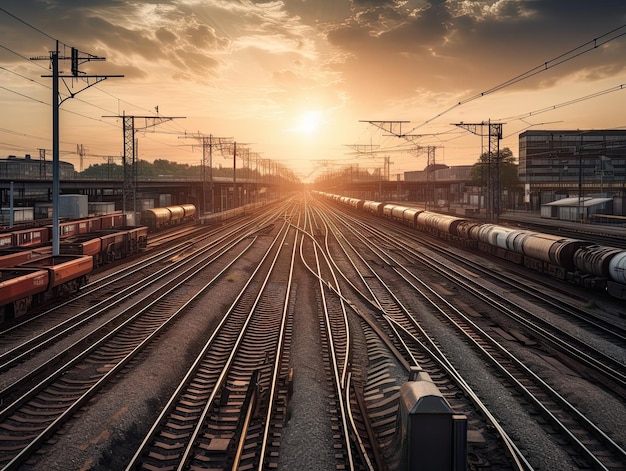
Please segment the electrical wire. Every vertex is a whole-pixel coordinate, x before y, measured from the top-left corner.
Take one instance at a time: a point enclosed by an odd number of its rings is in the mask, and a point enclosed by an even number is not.
[[[437,119],[458,107],[503,89],[555,67],[596,49],[599,47],[626,35],[626,32],[615,35],[618,31],[625,29],[626,25],[622,25],[604,34],[570,50],[531,69],[487,90],[460,101],[438,114],[412,129],[409,133],[414,131]]]

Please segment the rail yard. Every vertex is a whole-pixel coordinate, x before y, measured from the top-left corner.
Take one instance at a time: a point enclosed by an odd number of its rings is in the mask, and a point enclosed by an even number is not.
[[[437,462],[468,469],[529,470],[622,469],[626,460],[625,400],[626,394],[626,313],[621,299],[572,284],[487,253],[434,237],[390,218],[382,218],[312,192],[240,213],[234,218],[168,228],[167,233],[152,232],[140,254],[103,265],[77,293],[41,306],[7,325],[0,331],[0,468],[5,469],[47,470],[88,469],[328,469],[400,470],[421,462],[433,470]],[[411,401],[422,389],[449,409],[462,439],[447,444],[431,421],[427,433],[407,446]]]

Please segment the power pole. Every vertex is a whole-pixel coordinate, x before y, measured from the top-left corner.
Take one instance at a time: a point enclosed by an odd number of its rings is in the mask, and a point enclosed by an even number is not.
[[[424,199],[425,208],[428,209],[432,193],[433,206],[434,208],[436,185],[434,176],[435,162],[435,154],[438,147],[434,146],[425,146],[416,145],[415,149],[411,153],[418,157],[423,153],[427,153],[426,178],[426,187]],[[431,185],[431,173],[432,177],[433,185]],[[422,137],[417,135],[411,137]]]
[[[53,125],[53,182],[52,186],[53,208],[52,255],[58,257],[60,250],[59,219],[60,170],[59,152],[59,113],[60,105],[66,100],[108,78],[117,77],[123,77],[123,75],[89,75],[80,71],[79,66],[84,63],[92,61],[103,61],[107,59],[82,52],[72,47],[70,56],[60,56],[59,43],[57,39],[55,50],[50,52],[50,57],[35,57],[30,60],[51,60],[52,75],[45,75],[41,77],[53,79],[52,93]],[[60,74],[59,65],[60,60],[71,60],[71,75]],[[72,84],[79,79],[87,84],[76,92],[71,91],[67,81],[68,77]],[[65,98],[61,98],[59,91],[59,79],[63,82],[70,94]]]
[[[210,208],[211,213],[215,212],[214,203],[213,165],[213,150],[215,146],[221,150],[224,140],[231,138],[216,137],[211,134],[207,135],[197,133],[189,136],[186,135],[181,138],[194,138],[198,140],[202,147],[202,163],[201,167],[202,173],[202,211],[206,213],[208,208]],[[207,193],[210,197],[210,205],[207,205],[206,198]],[[208,166],[209,180],[208,185],[206,178],[207,168]]]
[[[501,194],[500,163],[501,159],[500,152],[500,141],[502,138],[502,129],[503,123],[491,123],[490,120],[486,123],[484,122],[472,124],[462,123],[453,124],[481,137],[486,136],[483,132],[484,127],[488,128],[489,147],[487,163],[488,175],[487,181],[488,187],[487,191],[488,195],[488,203],[487,207],[490,221],[498,223],[501,211]]]
[[[122,162],[124,178],[123,187],[123,201],[122,208],[125,218],[131,202],[132,202],[133,222],[137,211],[136,201],[137,185],[137,143],[135,139],[135,135],[136,131],[143,131],[174,119],[184,119],[185,117],[144,116],[133,115],[123,115],[111,116],[102,116],[105,118],[121,118],[123,121],[123,139],[124,145],[123,162]],[[145,124],[141,127],[135,127],[135,119],[145,119]]]
[[[44,148],[40,148],[38,149],[39,153],[39,168],[40,178],[47,179],[46,163],[46,159],[45,157],[46,153],[46,149]]]
[[[83,170],[85,151],[84,146],[81,144],[77,144],[77,154],[79,157],[79,167],[81,174]]]
[[[233,156],[233,206],[234,208],[238,207],[239,197],[238,199],[237,176],[237,161],[238,143],[234,141],[230,143],[224,143],[221,150]],[[251,143],[239,143],[239,152],[242,153],[249,152],[249,148],[243,147],[248,145]]]

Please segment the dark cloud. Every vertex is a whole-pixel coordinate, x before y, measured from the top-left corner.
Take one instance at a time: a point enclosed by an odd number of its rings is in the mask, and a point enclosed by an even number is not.
[[[2,6],[32,27],[2,14],[1,44],[8,44],[27,55],[45,54],[55,46],[52,38],[58,38],[61,42],[86,52],[107,58],[108,64],[115,69],[128,67],[132,72],[147,67],[138,60],[147,60],[151,65],[163,64],[163,70],[167,70],[167,63],[174,64],[174,72],[179,78],[181,73],[188,79],[199,78],[202,82],[208,76],[217,76],[220,62],[213,57],[216,51],[223,51],[231,44],[228,38],[218,35],[215,30],[189,11],[179,9],[174,1],[135,2],[120,0],[85,0],[67,1],[45,0],[27,0],[20,2],[6,1]],[[131,73],[126,78],[140,77],[145,74]],[[151,24],[160,24],[154,29]],[[101,67],[88,65],[96,69]]]
[[[626,3],[615,0],[599,3],[579,0],[527,1],[502,0],[490,2],[480,1],[436,1],[416,3],[411,10],[408,2],[354,0],[355,14],[351,20],[337,26],[328,32],[328,41],[346,53],[347,61],[335,66],[355,88],[365,94],[398,99],[403,96],[410,96],[418,89],[424,88],[449,92],[486,89],[553,58],[626,22]],[[558,71],[524,83],[525,87],[540,87],[574,73],[590,79],[625,67],[624,41],[620,39],[607,48],[560,66]]]

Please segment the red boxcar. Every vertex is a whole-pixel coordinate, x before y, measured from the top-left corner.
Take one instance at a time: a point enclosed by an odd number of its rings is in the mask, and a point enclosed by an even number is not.
[[[54,288],[60,288],[64,291],[75,291],[81,286],[86,283],[88,275],[93,269],[93,260],[91,256],[69,256],[62,255],[58,256],[48,256],[22,264],[20,267],[46,269],[49,273],[49,289]]]
[[[21,230],[14,232],[14,246],[21,247],[37,246],[46,243],[50,242],[51,232],[50,226],[46,226],[44,227],[40,227]]]
[[[33,298],[39,296],[48,289],[49,279],[49,273],[46,269],[30,268],[0,268],[0,322],[3,322],[9,318],[18,317],[26,313],[31,304]]]
[[[9,232],[5,232],[7,233],[1,233],[0,236],[0,248],[4,248],[13,247],[14,245],[14,237],[13,233]]]
[[[101,216],[100,215],[101,225],[100,229],[104,230],[113,228],[122,227],[124,223],[124,215],[120,212],[116,213],[110,214]]]
[[[78,229],[79,234],[83,234],[92,233],[97,231],[101,229],[101,217],[91,217],[93,218],[88,218],[78,221],[79,224]]]
[[[0,267],[4,268],[15,267],[34,259],[43,257],[51,254],[51,246],[46,246],[35,250],[31,249],[26,249],[18,247],[8,248],[0,250]]]

